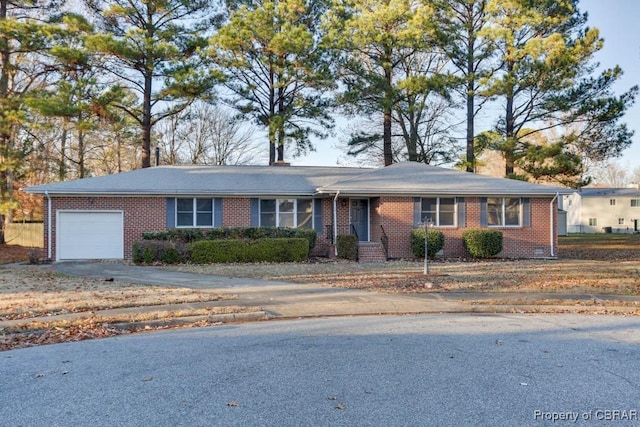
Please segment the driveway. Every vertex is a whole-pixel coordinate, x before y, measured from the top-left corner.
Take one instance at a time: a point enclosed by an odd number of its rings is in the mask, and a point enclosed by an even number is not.
[[[403,425],[474,426],[640,425],[640,321],[637,317],[557,315],[486,315],[450,314],[290,320],[139,334],[99,340],[43,346],[0,353],[0,394],[3,398],[0,425],[27,426],[53,425],[60,426],[96,425],[107,426],[309,426],[399,426]]]
[[[469,306],[458,298],[445,298],[439,294],[404,295],[398,294],[383,294],[359,290],[328,287],[314,284],[300,284],[278,281],[270,281],[252,278],[235,278],[173,271],[149,266],[137,266],[114,262],[64,262],[54,264],[54,270],[67,274],[143,284],[177,286],[198,289],[213,289],[222,294],[229,294],[237,297],[233,304],[240,305],[261,306],[268,317],[287,318],[351,315],[422,313],[458,312],[471,310]]]

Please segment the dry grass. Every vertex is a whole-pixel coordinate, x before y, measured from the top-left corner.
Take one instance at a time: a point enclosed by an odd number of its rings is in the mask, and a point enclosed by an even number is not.
[[[9,320],[30,318],[70,313],[85,312],[119,308],[214,301],[222,300],[221,296],[210,290],[199,290],[112,282],[96,279],[66,276],[55,272],[48,266],[22,266],[14,268],[0,268],[0,319]]]
[[[329,261],[292,264],[272,264],[181,266],[179,270],[235,277],[248,277],[316,284],[330,286],[364,289],[386,292],[493,292],[512,293],[516,292],[543,293],[640,295],[640,235],[600,235],[563,236],[560,240],[560,260],[493,260],[487,261],[455,260],[430,262],[430,276],[423,276],[423,262],[397,261],[380,264],[363,264],[341,261]],[[433,287],[424,287],[428,281]]]

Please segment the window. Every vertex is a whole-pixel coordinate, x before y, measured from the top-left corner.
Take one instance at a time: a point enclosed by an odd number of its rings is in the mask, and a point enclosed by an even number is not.
[[[589,218],[589,226],[597,226],[597,218]]]
[[[618,225],[624,225],[624,218],[618,218]]]
[[[640,199],[631,199],[630,202],[630,206],[633,207],[640,207]]]
[[[611,199],[609,200],[610,206],[615,206],[616,204],[616,199]]]
[[[313,203],[311,199],[260,199],[260,225],[268,227],[313,228]]]
[[[443,198],[438,197],[434,198],[423,198],[421,204],[421,221],[431,221],[432,225],[442,227],[451,226],[455,226],[455,210],[456,204],[455,198]]]
[[[214,199],[194,198],[178,198],[176,201],[176,227],[214,227]]]
[[[487,218],[489,226],[521,226],[521,198],[487,198]]]

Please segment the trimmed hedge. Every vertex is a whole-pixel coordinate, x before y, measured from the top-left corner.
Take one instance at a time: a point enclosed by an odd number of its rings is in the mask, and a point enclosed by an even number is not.
[[[190,256],[188,246],[182,242],[175,242],[160,240],[147,240],[134,243],[132,249],[132,261],[137,264],[145,263],[149,264],[159,262],[167,264],[181,263],[189,260]]]
[[[494,230],[478,229],[469,229],[471,230],[466,230],[462,233],[463,243],[466,250],[473,258],[492,258],[499,254],[503,248],[503,236],[502,232]]]
[[[191,256],[191,261],[198,264],[219,263],[250,262],[302,262],[308,260],[309,248],[308,240],[303,238],[268,238],[270,239],[246,240],[202,240],[194,242],[189,245]]]
[[[236,240],[240,239],[253,240],[272,238],[302,238],[307,239],[310,251],[315,247],[317,236],[316,230],[310,229],[297,228],[253,227],[224,227],[222,228],[186,228],[182,229],[178,228],[159,232],[153,232],[143,233],[142,238],[145,240],[165,240],[177,242],[190,243],[203,240]]]
[[[337,236],[337,257],[343,259],[353,260],[353,261],[357,260],[357,239],[355,235],[347,234],[342,234]]]
[[[416,228],[411,231],[410,242],[411,248],[413,255],[417,258],[424,258],[425,254],[425,232],[424,228]],[[427,236],[428,250],[428,254],[429,258],[433,259],[437,253],[443,249],[444,245],[444,235],[442,231],[430,229]]]

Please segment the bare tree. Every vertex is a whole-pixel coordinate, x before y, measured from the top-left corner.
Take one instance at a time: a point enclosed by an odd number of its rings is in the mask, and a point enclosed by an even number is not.
[[[228,165],[253,164],[260,150],[254,138],[254,129],[249,123],[236,121],[229,112],[204,102],[197,102],[182,114],[169,121],[163,123],[159,129],[158,139],[163,161],[170,164]]]

